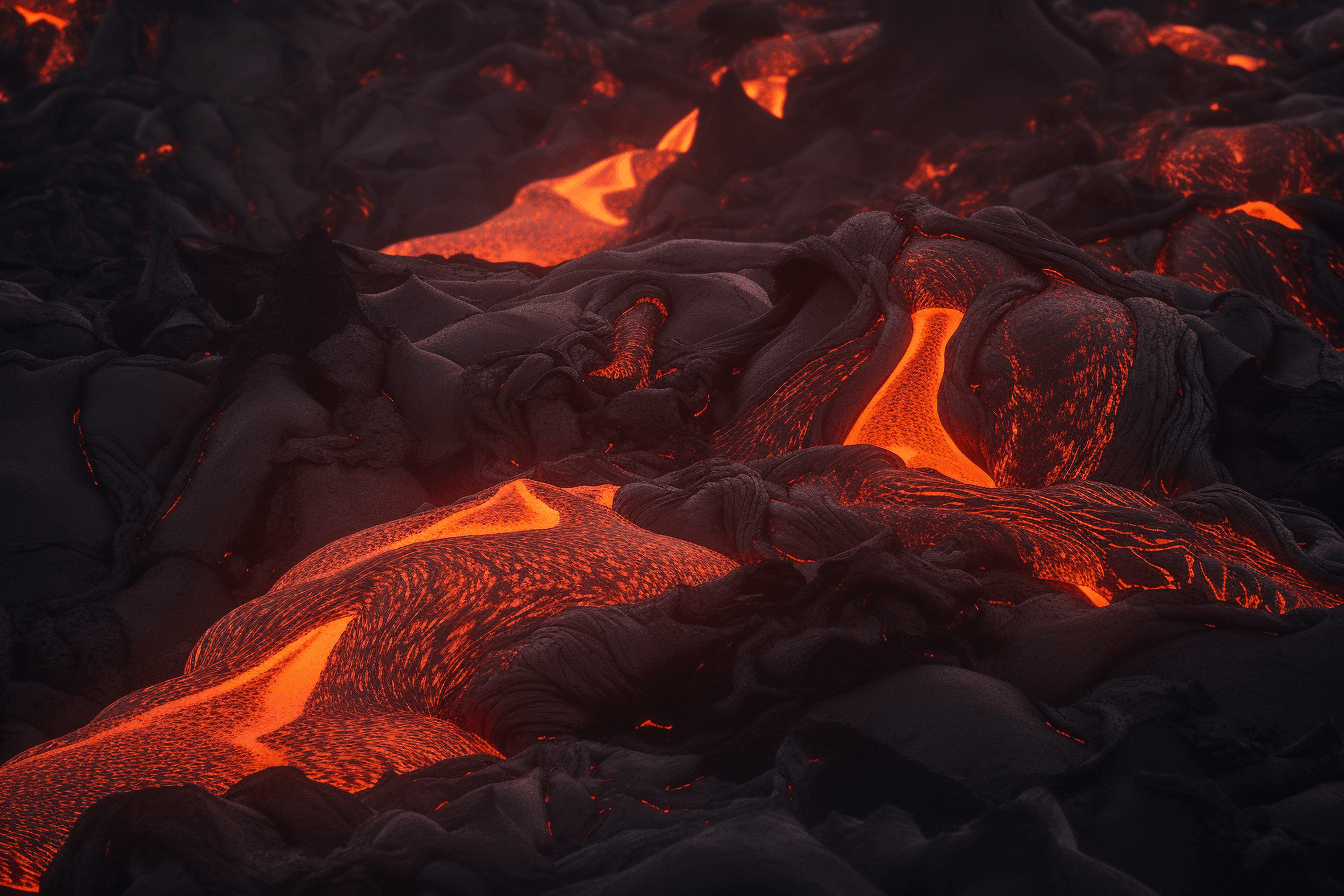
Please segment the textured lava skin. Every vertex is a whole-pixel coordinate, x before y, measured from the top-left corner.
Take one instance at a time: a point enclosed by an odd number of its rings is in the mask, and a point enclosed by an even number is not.
[[[350,536],[324,548],[288,573],[270,593],[244,605],[217,623],[197,644],[183,676],[126,696],[82,729],[20,755],[0,771],[0,883],[32,890],[79,813],[106,794],[144,787],[191,783],[219,793],[252,771],[280,764],[295,766],[312,778],[353,790],[371,786],[388,770],[408,771],[451,756],[498,752],[477,734],[458,726],[459,699],[483,657],[499,652],[565,607],[618,604],[652,597],[675,585],[699,583],[726,574],[736,564],[708,549],[641,530],[607,508],[612,490],[559,488],[519,479],[470,503],[418,515]]]

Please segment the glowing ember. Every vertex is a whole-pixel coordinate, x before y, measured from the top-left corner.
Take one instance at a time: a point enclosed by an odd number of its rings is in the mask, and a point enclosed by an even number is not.
[[[665,133],[656,146],[655,150],[679,153],[685,153],[690,149],[695,136],[698,119],[698,108],[687,115]]]
[[[963,316],[961,312],[946,308],[930,308],[917,311],[912,317],[914,329],[910,345],[890,376],[859,416],[843,444],[870,444],[885,448],[900,456],[909,467],[934,469],[961,482],[991,488],[994,484],[987,474],[968,459],[952,441],[938,416],[937,397],[945,366],[944,351]]]
[[[27,67],[38,83],[49,83],[59,74],[79,63],[84,52],[90,30],[104,4],[92,2],[77,5],[71,0],[27,0],[22,5],[1,4],[22,18],[24,26],[31,29],[54,29],[54,35],[40,37],[30,49],[41,48],[23,55],[22,61],[18,58],[11,60]],[[0,96],[0,101],[8,101],[8,96]]]
[[[478,73],[480,77],[495,81],[503,86],[518,92],[531,92],[531,86],[527,81],[517,74],[511,64],[504,63],[499,65],[488,65],[482,68]]]
[[[1216,36],[1196,27],[1177,24],[1163,24],[1148,31],[1147,38],[1152,46],[1164,45],[1179,55],[1208,62],[1222,62],[1226,55],[1225,47],[1222,40]]]

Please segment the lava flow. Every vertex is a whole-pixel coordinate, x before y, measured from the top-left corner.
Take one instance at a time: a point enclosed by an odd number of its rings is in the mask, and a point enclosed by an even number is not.
[[[630,150],[609,156],[569,176],[535,181],[520,190],[510,207],[486,221],[464,230],[409,239],[383,248],[386,254],[414,256],[430,253],[449,256],[464,252],[490,261],[522,261],[549,267],[608,245],[623,232],[628,222],[622,211],[636,203],[643,188],[689,148],[694,137],[697,114],[694,110],[672,127],[652,150]]]
[[[78,731],[30,750],[0,768],[0,884],[31,891],[80,812],[107,794],[152,786],[192,784],[220,793],[250,772],[279,764],[295,765],[312,778],[354,791],[372,785],[390,768],[405,772],[451,756],[496,752],[493,746],[457,723],[461,695],[485,656],[508,649],[526,630],[566,607],[627,603],[651,597],[674,585],[699,583],[724,575],[736,564],[708,549],[639,529],[608,509],[612,489],[562,489],[519,479],[464,507],[451,507],[387,524],[334,542],[291,570],[272,591],[227,615],[198,642],[183,676],[124,697]]]
[[[432,253],[448,257],[462,252],[490,261],[521,261],[549,267],[618,242],[629,223],[626,212],[636,205],[649,183],[691,148],[696,132],[699,110],[691,111],[668,130],[652,150],[627,150],[599,160],[574,174],[536,181],[522,188],[506,210],[468,229],[407,239],[381,249],[386,254],[412,256]],[[784,35],[754,44],[737,55],[730,67],[739,75],[744,93],[774,117],[783,117],[789,78],[806,68],[851,59],[861,46],[877,34],[876,25],[863,25],[826,34]],[[717,85],[727,67],[711,74],[711,82]]]
[[[1191,520],[1131,490],[1096,482],[1061,483],[1044,489],[986,488],[956,482],[924,471],[895,469],[872,477],[845,502],[892,529],[910,550],[935,550],[960,541],[965,533],[989,527],[1036,578],[1071,584],[1097,606],[1105,605],[1127,592],[1169,588],[1195,595],[1202,601],[1224,601],[1276,613],[1302,607],[1336,606],[1338,595],[1299,573],[1281,551],[1237,530],[1234,522],[1203,509],[1204,519]]]
[[[887,380],[860,415],[843,444],[870,444],[885,448],[898,455],[912,468],[933,468],[963,483],[991,487],[994,481],[961,452],[951,439],[938,416],[937,396],[944,372],[944,355],[946,347],[962,318],[961,312],[944,308],[921,309],[912,315],[914,328],[910,346]]]

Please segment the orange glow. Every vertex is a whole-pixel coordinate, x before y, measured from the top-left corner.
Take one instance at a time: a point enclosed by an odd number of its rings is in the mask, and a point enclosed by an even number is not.
[[[1227,52],[1228,48],[1224,40],[1212,33],[1192,26],[1172,24],[1163,24],[1148,31],[1147,36],[1150,45],[1164,45],[1181,56],[1206,62],[1233,66],[1248,71],[1256,71],[1268,65],[1267,60],[1256,56]]]
[[[168,692],[162,701],[137,713],[124,715],[108,711],[77,733],[23,752],[0,769],[0,818],[11,819],[24,815],[28,806],[52,796],[45,792],[53,780],[68,782],[81,774],[94,777],[82,785],[90,789],[82,800],[67,792],[59,792],[57,807],[65,812],[76,811],[100,797],[121,788],[107,785],[133,769],[116,768],[117,759],[128,754],[148,763],[159,757],[177,762],[179,753],[193,756],[194,783],[226,790],[230,780],[275,765],[285,764],[289,756],[260,739],[298,720],[315,688],[331,653],[354,616],[345,616],[300,635],[251,668],[177,697]],[[37,890],[37,877],[54,856],[63,831],[53,827],[50,818],[42,818],[35,827],[19,828],[0,824],[0,883],[26,890]],[[144,787],[162,782],[141,772]],[[221,763],[226,775],[221,776],[215,762]]]
[[[740,79],[745,93],[761,107],[776,117],[783,117],[789,78],[806,69],[850,61],[865,44],[877,36],[877,24],[869,23],[823,33],[788,33],[758,41],[746,47],[735,56],[730,66]],[[712,79],[717,84],[723,70],[719,70]]]
[[[433,540],[466,536],[502,534],[553,528],[560,522],[557,512],[535,495],[525,480],[516,480],[504,485],[483,501],[441,516],[442,511],[432,511],[399,521],[397,536],[385,542],[369,531],[354,545],[346,545],[339,551],[320,550],[292,569],[277,581],[275,588],[285,587],[304,581],[331,575],[384,552]],[[384,526],[379,532],[392,536],[393,530]]]
[[[53,25],[59,29],[63,29],[68,26],[69,20],[50,13],[34,11],[28,9],[20,6],[14,6],[13,9],[25,19],[26,24],[30,25],[40,22],[46,22]]]
[[[1061,481],[1088,478],[1096,468],[1110,439],[1134,356],[1134,326],[1131,314],[1119,303],[1058,280],[1045,291],[1022,303],[1003,317],[982,345],[1008,361],[1010,389],[996,401],[979,432],[981,455],[990,466],[987,472],[999,486],[1043,487]]]
[[[945,365],[944,351],[963,316],[961,312],[945,308],[928,308],[911,315],[914,329],[909,347],[886,381],[866,406],[846,438],[843,444],[870,444],[884,448],[898,455],[911,468],[932,468],[961,482],[991,488],[995,484],[986,473],[969,460],[951,440],[938,415],[937,396]]]
[[[596,486],[577,486],[564,489],[569,493],[592,501],[611,510],[614,504],[614,499],[619,487],[614,485],[605,484]]]
[[[634,151],[627,151],[607,158],[572,175],[556,179],[550,186],[554,193],[568,200],[580,212],[597,221],[619,228],[629,223],[625,217],[613,213],[607,203],[608,196],[638,187],[633,167]]]
[[[1301,225],[1272,203],[1261,201],[1252,201],[1227,210],[1230,212],[1241,212],[1254,217],[1277,223],[1288,229],[1295,230],[1302,230]]]
[[[134,167],[135,174],[142,177],[151,174],[155,165],[165,158],[173,155],[177,149],[173,143],[167,143],[159,146],[152,151],[143,151],[137,154]]]
[[[1232,210],[1246,214],[1192,215],[1172,228],[1165,248],[1157,259],[1156,271],[1211,291],[1252,287],[1339,346],[1342,339],[1338,319],[1327,311],[1315,297],[1322,262],[1336,272],[1344,270],[1344,255],[1334,246],[1310,255],[1296,233],[1302,226],[1271,203],[1254,201]],[[1256,260],[1251,267],[1240,260],[1244,252]]]
[[[611,73],[603,70],[595,79],[590,88],[594,94],[609,98],[615,98],[623,91],[624,86],[620,79]]]
[[[782,118],[787,97],[788,75],[770,75],[759,78],[742,81],[743,89],[747,96],[776,118]]]
[[[1126,590],[1182,588],[1209,600],[1219,600],[1277,613],[1296,607],[1338,605],[1338,596],[1309,581],[1267,547],[1236,531],[1229,521],[1192,522],[1130,489],[1097,482],[1068,482],[1041,489],[1023,489],[1006,486],[990,489],[953,482],[923,471],[894,469],[871,478],[847,504],[878,522],[891,526],[909,551],[933,548],[981,518],[994,522],[1034,577],[1068,583],[1079,589],[1094,605],[1103,606]]]
[[[1227,56],[1225,61],[1227,65],[1241,68],[1248,71],[1256,71],[1265,66],[1268,62],[1261,58],[1240,54],[1231,54]]]
[[[1226,55],[1225,45],[1221,39],[1210,33],[1192,26],[1173,24],[1163,24],[1148,31],[1147,36],[1150,46],[1164,45],[1181,56],[1216,63],[1222,63]]]
[[[522,479],[503,486],[485,502],[455,513],[420,531],[392,543],[384,550],[391,550],[429,540],[477,535],[500,534],[552,528],[560,523],[559,513],[535,495]]]
[[[479,77],[495,81],[503,86],[518,92],[531,92],[531,85],[516,73],[512,65],[506,62],[498,65],[486,65],[477,72]]]
[[[1160,185],[1177,190],[1188,196],[1201,191],[1225,191],[1239,194],[1251,200],[1274,202],[1284,196],[1299,193],[1320,193],[1338,200],[1333,154],[1339,151],[1327,134],[1312,126],[1286,121],[1231,127],[1209,127],[1183,134],[1163,153],[1155,175]],[[1143,151],[1137,144],[1125,154],[1130,157]]]
[[[693,142],[698,121],[698,108],[689,113],[664,134],[656,146],[655,150],[679,153],[684,153],[689,150]]]
[[[648,183],[685,153],[693,143],[699,110],[685,116],[667,131],[652,150],[630,150],[610,156],[568,176],[531,182],[518,193],[510,207],[478,225],[458,231],[411,238],[381,249],[385,254],[414,256],[431,253],[447,257],[463,252],[490,261],[521,261],[550,267],[586,253],[619,243],[628,225],[627,213],[638,201]],[[822,34],[786,35],[761,41],[741,51],[732,63],[746,94],[772,115],[782,118],[790,76],[806,68],[848,60],[878,32],[872,23]],[[509,65],[483,67],[478,74],[516,90],[531,90]],[[597,93],[617,90],[616,83],[598,80]],[[716,84],[726,68],[715,72],[711,79]]]
[[[740,461],[772,456],[820,443],[820,434],[813,430],[813,421],[822,415],[821,410],[848,377],[870,358],[884,319],[880,316],[865,333],[840,345],[809,361],[766,399],[748,410],[716,433],[712,445],[714,451]]]
[[[653,337],[667,316],[666,308],[660,300],[652,297],[643,297],[619,316],[614,327],[615,354],[611,362],[602,368],[592,371],[588,376],[601,378],[620,388],[646,388],[651,380],[650,367],[654,351]]]
[[[535,181],[519,191],[511,206],[488,220],[464,230],[413,238],[383,248],[385,254],[412,256],[433,253],[448,257],[465,252],[489,261],[523,261],[549,267],[614,243],[628,224],[624,212],[636,202],[646,184],[675,161],[683,150],[662,148],[665,143],[689,146],[695,132],[694,112],[672,128],[654,150],[629,150],[603,159],[569,176]]]
[[[734,568],[734,562],[705,548],[638,528],[609,509],[614,486],[565,489],[520,479],[462,506],[445,508],[357,533],[319,550],[263,595],[228,614],[198,641],[183,676],[121,698],[81,730],[28,751],[0,768],[0,884],[31,890],[80,812],[105,795],[150,786],[192,784],[220,793],[245,775],[278,762],[294,766],[312,778],[354,791],[373,785],[388,769],[404,772],[455,756],[499,751],[467,726],[462,698],[479,671],[507,661],[510,631],[524,631],[567,607],[621,604],[651,598],[671,587],[716,579]]]
[[[777,118],[782,118],[787,97],[787,87],[789,79],[798,70],[785,63],[784,71],[755,77],[739,79],[744,93],[760,107]],[[711,83],[717,86],[728,69],[724,67],[715,71],[711,76]]]
[[[1093,605],[1100,607],[1109,605],[1110,601],[1093,588],[1083,584],[1075,586],[1079,588]]]

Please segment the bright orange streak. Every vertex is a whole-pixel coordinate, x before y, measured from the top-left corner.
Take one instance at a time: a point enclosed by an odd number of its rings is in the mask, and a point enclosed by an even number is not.
[[[383,527],[386,537],[378,539],[365,532],[335,543],[309,557],[283,575],[275,584],[276,589],[331,575],[380,553],[430,541],[464,536],[505,534],[554,528],[559,522],[559,513],[536,496],[525,481],[519,480],[505,484],[483,502],[466,507],[440,519],[434,519],[442,510],[428,512]]]
[[[259,759],[270,759],[275,751],[256,743],[256,737],[272,732],[298,718],[320,675],[332,650],[354,616],[349,615],[308,632],[281,648],[261,663],[221,683],[184,697],[161,704],[127,720],[85,736],[77,743],[45,749],[43,745],[10,760],[16,763],[32,754],[46,758],[77,748],[81,749],[114,736],[120,737],[145,728],[154,727],[176,716],[221,697],[241,691],[248,685],[259,682],[265,690],[259,701],[262,710],[250,717],[255,721],[245,729],[223,732],[225,739],[252,752]],[[275,763],[266,761],[260,768]],[[99,727],[96,719],[91,727]]]
[[[231,733],[229,741],[251,752],[262,768],[283,764],[287,758],[283,752],[258,742],[258,738],[275,731],[300,717],[309,698],[313,692],[332,652],[354,616],[350,615],[319,627],[280,652],[275,661],[278,669],[262,699],[263,710],[251,717],[251,724]],[[243,673],[230,681],[241,685],[263,671],[267,664]],[[193,699],[199,702],[207,698],[204,692]]]
[[[1240,54],[1231,54],[1227,56],[1225,61],[1227,65],[1241,68],[1248,71],[1256,71],[1263,67],[1267,64],[1266,60],[1261,58]]]
[[[963,317],[961,312],[946,307],[918,310],[912,315],[913,331],[910,344],[897,366],[861,414],[843,444],[870,444],[885,448],[901,457],[909,467],[931,468],[964,483],[993,488],[993,480],[961,452],[944,429],[937,410],[937,395],[945,365],[944,354],[947,344]]]
[[[689,150],[695,137],[698,121],[698,108],[690,112],[665,133],[656,146],[656,150],[684,153]]]
[[[747,96],[776,118],[783,118],[785,104],[787,99],[787,90],[789,75],[769,75],[758,78],[742,80],[742,87]]]
[[[1265,220],[1272,221],[1292,230],[1302,230],[1301,225],[1275,205],[1265,201],[1252,201],[1227,210],[1231,212],[1241,212],[1251,216]]]
[[[551,191],[568,200],[576,209],[595,220],[616,227],[624,227],[628,222],[627,218],[613,214],[606,204],[606,197],[611,194],[639,186],[634,174],[632,160],[635,151],[627,151],[606,158],[574,174],[555,180],[551,185]]]
[[[386,254],[410,256],[433,253],[447,257],[464,252],[489,261],[523,261],[549,267],[610,245],[622,235],[628,219],[612,209],[611,198],[624,195],[624,207],[629,207],[645,185],[677,159],[681,150],[661,148],[667,142],[688,146],[695,132],[695,119],[683,119],[666,134],[657,149],[627,151],[603,159],[567,177],[539,180],[521,188],[510,207],[472,228],[404,240],[381,249]]]
[[[15,6],[12,8],[21,15],[25,20],[26,24],[31,25],[37,22],[42,21],[47,22],[62,30],[69,24],[68,20],[49,13],[32,11],[23,7]]]
[[[628,219],[611,208],[610,197],[626,194],[628,208],[645,185],[691,147],[696,131],[699,110],[692,110],[665,133],[653,150],[629,150],[603,159],[571,175],[532,182],[519,191],[511,206],[488,220],[468,229],[403,240],[382,249],[385,254],[412,256],[433,253],[448,257],[465,252],[489,261],[524,261],[548,267],[612,244],[628,225]]]
[[[125,765],[127,748],[141,753],[141,759],[153,762],[152,746],[166,751],[169,756],[190,742],[199,754],[223,760],[230,780],[213,782],[197,779],[196,784],[214,783],[221,790],[243,775],[288,761],[286,754],[258,740],[299,719],[343,633],[355,617],[352,613],[300,635],[255,666],[214,685],[136,713],[106,713],[76,733],[25,752],[6,764],[0,776],[0,817],[12,818],[23,814],[22,805],[51,795],[44,792],[50,781],[79,781],[79,788],[63,788],[60,803],[77,813],[111,792],[158,783],[135,764]],[[22,890],[36,890],[40,873],[54,855],[60,842],[41,828],[0,832],[0,883]],[[81,777],[91,759],[98,775]]]
[[[508,209],[469,229],[408,239],[383,248],[384,254],[411,256],[433,253],[448,257],[464,252],[489,261],[523,261],[549,267],[619,242],[629,222],[622,210],[633,206],[645,186],[692,146],[698,121],[698,109],[685,116],[663,135],[653,150],[630,150],[610,156],[566,177],[535,181],[521,189]],[[774,117],[782,119],[790,76],[807,67],[847,59],[876,32],[876,26],[862,26],[802,39],[789,35],[761,42],[743,53],[735,65],[745,94]],[[726,67],[710,77],[716,85]]]
[[[612,208],[611,198],[625,194],[627,208],[645,185],[691,147],[696,131],[699,111],[695,109],[666,132],[653,150],[629,150],[603,159],[569,176],[535,181],[520,190],[511,206],[483,223],[464,230],[408,239],[383,248],[385,254],[413,256],[430,253],[448,256],[465,252],[490,261],[524,261],[548,267],[614,243],[628,224],[628,218]],[[743,80],[742,85],[746,94],[772,115],[782,118],[790,73],[774,74]]]
[[[698,584],[722,576],[737,564],[706,548],[638,528],[606,507],[615,495],[614,485],[563,489],[537,482],[521,481],[504,485],[468,507],[448,508],[356,533],[319,551],[267,594],[233,610],[199,641],[182,676],[123,697],[83,729],[23,754],[0,768],[0,884],[32,889],[79,814],[105,795],[152,786],[193,784],[219,794],[253,771],[278,763],[290,764],[312,778],[353,791],[370,786],[387,770],[408,771],[453,756],[500,752],[467,727],[470,713],[462,701],[475,678],[508,646],[507,635],[516,623],[519,633],[568,607],[625,604],[654,597],[677,585]],[[334,576],[354,556],[369,561]]]
[[[500,534],[553,528],[561,522],[559,513],[535,495],[523,480],[516,480],[503,486],[488,500],[453,514],[420,531],[396,541],[379,551],[391,550],[426,541],[472,535]]]
[[[1093,588],[1083,584],[1076,585],[1095,606],[1101,607],[1109,605],[1110,601],[1108,599]]]

